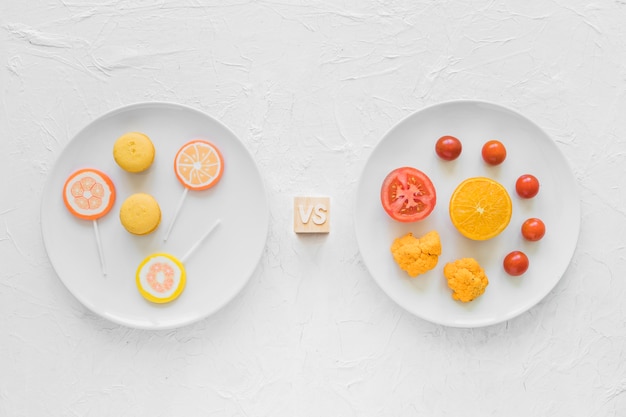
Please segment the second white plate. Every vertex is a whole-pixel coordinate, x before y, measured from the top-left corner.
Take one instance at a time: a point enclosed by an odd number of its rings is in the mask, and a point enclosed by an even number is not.
[[[577,185],[569,166],[555,144],[541,128],[519,113],[495,104],[477,101],[454,101],[428,107],[407,117],[388,132],[370,155],[358,184],[355,212],[356,237],[362,257],[370,273],[386,294],[408,311],[421,318],[439,324],[457,327],[478,327],[502,322],[523,313],[536,304],[552,290],[566,270],[576,246],[580,224],[580,206]],[[462,180],[475,176],[488,176],[498,181],[506,187],[513,201],[513,216],[507,229],[494,239],[482,242],[471,241],[458,233],[450,221],[448,213],[449,198],[454,189]],[[412,166],[424,172],[432,179],[437,191],[437,205],[430,217],[418,223],[406,224],[394,221],[384,212],[380,200],[380,189],[386,174],[400,166]],[[394,261],[389,249],[393,240],[409,232],[418,236],[435,229],[441,236],[443,251],[436,269],[416,278],[410,278]],[[464,304],[453,300],[442,270],[446,263],[462,257],[474,257],[485,269],[490,282],[484,295],[469,303]],[[502,262],[505,255],[514,250],[523,250],[530,258],[530,269],[522,277],[510,277],[503,271]],[[435,155],[435,141],[444,134],[460,138],[463,146],[462,155],[451,163],[440,159]],[[481,146],[490,139],[498,139],[505,144],[508,154],[504,164],[490,167],[481,160]],[[515,194],[515,181],[521,174],[534,174],[541,183],[540,193],[533,199],[523,200]],[[539,242],[525,242],[520,233],[521,222],[530,217],[539,217],[546,223],[546,236]]]
[[[43,193],[41,223],[45,246],[52,264],[62,282],[75,297],[90,310],[111,321],[134,328],[161,329],[184,326],[211,315],[232,300],[244,287],[255,270],[264,249],[269,225],[269,209],[263,181],[253,158],[235,134],[218,121],[197,110],[176,104],[162,103],[142,103],[115,110],[96,119],[77,134],[60,154],[51,172]],[[116,187],[117,198],[111,212],[97,221],[108,275],[102,276],[92,221],[80,220],[69,213],[62,200],[63,185],[68,176],[78,168],[97,168],[109,175]],[[179,298],[165,305],[154,304],[142,298],[135,285],[135,271],[145,257],[156,252],[164,252],[182,258],[218,218],[222,222],[186,262],[187,287]],[[174,156],[182,145],[192,139],[207,139],[219,148],[225,160],[225,170],[220,182],[211,189],[203,191],[189,191],[167,242],[162,240],[184,190],[174,174]],[[152,194],[161,206],[162,220],[158,229],[148,236],[135,236],[128,233],[119,222],[119,209],[125,198],[138,191]],[[118,167],[112,156],[113,144],[118,137],[129,131],[139,131],[148,135],[156,147],[156,156],[153,165],[145,173],[131,174]]]

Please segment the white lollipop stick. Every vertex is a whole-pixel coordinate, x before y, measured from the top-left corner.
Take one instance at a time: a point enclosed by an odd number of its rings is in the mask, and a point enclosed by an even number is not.
[[[170,234],[176,219],[183,205],[183,203],[187,194],[189,189],[185,187],[182,195],[178,203],[174,216],[171,221],[164,238],[164,241],[166,241]]]
[[[200,245],[211,233],[219,223],[222,221],[218,219],[208,231],[195,243],[181,259],[181,263],[185,263],[186,261]]]
[[[107,275],[104,257],[101,241],[98,227],[97,220],[94,219],[92,222],[93,222],[94,230],[98,249],[101,266],[101,270],[103,274],[103,275]]]

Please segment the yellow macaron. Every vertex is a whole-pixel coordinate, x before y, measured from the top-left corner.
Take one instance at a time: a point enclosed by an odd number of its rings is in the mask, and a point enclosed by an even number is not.
[[[128,197],[123,203],[120,209],[120,220],[125,229],[130,233],[137,235],[146,235],[154,231],[160,223],[161,219],[161,211],[158,203],[155,198],[148,194],[144,193],[137,193]]]
[[[121,168],[132,173],[138,173],[147,170],[153,163],[155,155],[155,148],[152,142],[148,136],[139,132],[128,132],[118,138],[114,144],[113,153],[114,159]]]

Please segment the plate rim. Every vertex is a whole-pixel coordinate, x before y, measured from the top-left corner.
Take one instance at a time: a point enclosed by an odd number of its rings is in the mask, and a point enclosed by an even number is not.
[[[392,133],[410,119],[421,113],[440,107],[451,105],[480,105],[507,111],[522,119],[535,128],[548,138],[550,146],[554,147],[561,156],[574,182],[576,195],[574,199],[577,203],[575,209],[575,238],[571,243],[571,249],[567,255],[568,261],[564,269],[554,283],[544,294],[540,294],[529,301],[525,307],[515,310],[493,319],[488,319],[472,322],[461,322],[450,320],[433,320],[408,309],[392,294],[388,293],[371,271],[368,261],[363,255],[359,235],[359,225],[358,216],[354,216],[353,227],[360,257],[370,278],[375,282],[379,289],[399,307],[408,313],[420,319],[433,324],[454,328],[478,328],[492,326],[506,322],[522,315],[536,306],[552,292],[563,278],[570,266],[579,241],[581,225],[581,212],[580,186],[574,175],[570,162],[561,151],[554,140],[542,127],[522,113],[509,106],[487,100],[479,99],[464,98],[441,101],[426,105],[411,112],[401,118],[384,132],[365,160],[358,178],[353,201],[354,213],[357,213],[359,190],[362,185],[364,176],[373,156],[383,145]]]
[[[170,101],[139,101],[116,107],[101,113],[79,128],[55,155],[50,169],[47,173],[43,188],[41,190],[39,213],[40,232],[47,258],[58,280],[62,283],[64,288],[87,310],[99,317],[121,326],[134,329],[155,331],[176,329],[192,325],[206,319],[222,310],[234,300],[246,287],[259,267],[262,258],[267,246],[271,217],[271,213],[266,182],[257,163],[254,163],[254,168],[257,172],[261,187],[261,192],[265,198],[263,221],[263,245],[245,278],[232,294],[224,299],[223,303],[217,305],[206,313],[194,317],[190,319],[168,324],[153,325],[148,320],[144,320],[145,325],[122,320],[116,316],[97,311],[93,306],[66,284],[65,280],[60,275],[54,260],[50,255],[48,246],[52,244],[44,231],[44,225],[46,192],[51,186],[53,179],[51,174],[57,166],[58,161],[65,150],[71,146],[92,125],[116,114],[148,107],[168,108],[187,111],[209,119],[229,133],[236,139],[251,160],[255,161],[252,154],[248,148],[235,132],[220,120],[197,108],[188,105]]]

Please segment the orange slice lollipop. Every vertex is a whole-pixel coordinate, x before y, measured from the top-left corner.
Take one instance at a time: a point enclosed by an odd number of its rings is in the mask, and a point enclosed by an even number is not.
[[[95,220],[107,214],[113,206],[116,194],[114,185],[110,178],[102,172],[95,169],[90,168],[79,170],[73,173],[65,182],[63,193],[63,200],[68,210],[77,217],[87,220]]]
[[[185,188],[177,206],[176,210],[165,235],[164,240],[167,240],[180,211],[187,194],[188,190],[205,190],[215,185],[221,178],[224,168],[224,160],[218,148],[208,141],[197,139],[189,142],[182,146],[177,153],[174,159],[174,168],[176,176]]]
[[[86,220],[91,220],[93,224],[101,265],[102,274],[106,275],[106,268],[97,220],[107,214],[111,209],[114,204],[116,195],[115,188],[112,181],[107,175],[100,171],[92,168],[88,168],[79,170],[70,175],[64,184],[63,193],[63,200],[68,210],[77,217]]]
[[[180,149],[176,155],[174,162],[175,173],[180,182],[186,187],[193,190],[204,190],[209,188],[216,184],[220,179],[222,175],[224,167],[224,163],[221,153],[214,145],[207,141],[201,140],[193,140],[184,145]]]

